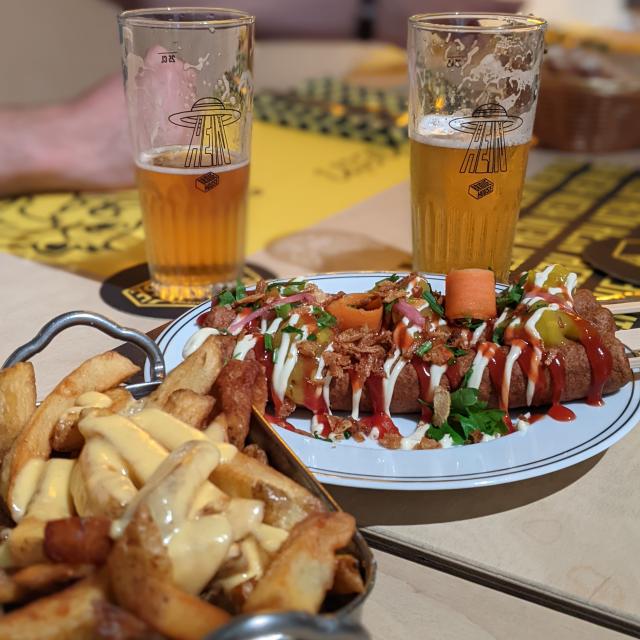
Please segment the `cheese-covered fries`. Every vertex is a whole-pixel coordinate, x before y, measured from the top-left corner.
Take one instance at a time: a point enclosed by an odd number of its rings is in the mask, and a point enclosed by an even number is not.
[[[34,637],[56,640],[103,637],[161,637],[195,640],[225,624],[234,614],[282,610],[319,611],[328,592],[357,593],[364,590],[357,560],[343,551],[356,531],[353,517],[327,511],[321,500],[267,464],[265,454],[257,445],[245,443],[253,404],[263,404],[267,393],[256,382],[262,375],[230,357],[222,341],[212,337],[172,372],[149,397],[137,401],[121,386],[139,367],[114,351],[91,358],[59,383],[37,408],[33,367],[21,364],[0,373],[0,490],[10,519],[0,538],[0,605],[7,607],[0,615],[0,637],[10,639]]]

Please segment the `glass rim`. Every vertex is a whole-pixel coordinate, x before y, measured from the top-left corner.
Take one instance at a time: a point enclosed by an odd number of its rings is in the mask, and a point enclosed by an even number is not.
[[[214,27],[219,28],[231,28],[254,24],[255,16],[243,11],[221,7],[211,7],[203,6],[197,7],[188,6],[184,7],[168,7],[137,9],[121,12],[118,16],[118,24],[142,27],[157,28],[170,28],[193,29]],[[175,21],[167,20],[166,16],[182,14],[186,18]],[[225,17],[215,18],[208,18],[204,16],[220,13]]]
[[[431,13],[416,14],[409,17],[409,24],[413,29],[448,32],[463,32],[488,34],[495,33],[506,33],[528,31],[534,31],[546,28],[548,23],[545,19],[530,15],[493,12],[437,12]],[[453,23],[444,23],[448,19],[452,20],[467,19],[492,19],[501,23],[497,25],[461,25]]]

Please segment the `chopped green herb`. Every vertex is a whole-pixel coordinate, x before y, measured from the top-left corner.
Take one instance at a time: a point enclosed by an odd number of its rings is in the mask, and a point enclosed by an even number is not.
[[[427,289],[422,292],[422,296],[428,303],[430,307],[435,313],[441,317],[444,317],[444,308],[437,301],[430,289]]]
[[[538,301],[529,307],[528,306],[528,311],[529,313],[533,313],[538,310],[549,306],[547,302],[540,300],[542,301]]]
[[[473,372],[473,368],[471,365],[464,375],[461,382],[461,387],[467,387],[470,378]]]
[[[497,296],[496,301],[497,308],[500,313],[506,308],[514,308],[521,302],[524,295],[524,287],[528,278],[528,272],[524,272],[519,279],[517,283],[512,284]]]
[[[487,408],[487,403],[479,400],[477,389],[461,387],[450,395],[451,403],[449,416],[444,424],[440,427],[431,426],[426,435],[440,441],[448,432],[455,444],[471,441],[471,434],[475,431],[490,435],[502,435],[507,433],[507,428],[503,421],[504,413],[500,410]]]
[[[314,438],[320,440],[328,442],[332,442],[331,441],[329,438],[325,438],[314,432]]]
[[[242,282],[239,279],[236,284],[235,293],[235,298],[238,302],[239,301],[245,297],[246,297],[246,288]]]
[[[418,403],[425,406],[432,408],[432,404],[429,403],[421,398],[418,398]]]
[[[484,321],[470,318],[465,318],[459,321],[465,327],[472,331],[474,331],[482,325]]]
[[[351,432],[349,430],[345,430],[343,433],[344,438],[346,439],[350,439],[351,437]]]
[[[493,342],[497,344],[500,344],[501,341],[506,327],[501,325],[494,328],[492,339],[492,343]]]
[[[234,295],[229,291],[225,290],[218,295],[218,306],[224,306],[233,304],[236,300]]]
[[[317,335],[318,334],[312,333],[307,336],[307,340],[310,341],[317,341]]]
[[[450,346],[449,345],[445,345],[448,350],[457,358],[463,356],[467,354],[467,350]]]
[[[282,291],[283,295],[287,296],[302,292],[306,286],[307,282],[305,281],[298,281],[292,282],[290,281],[287,285]]]
[[[427,340],[419,346],[416,350],[416,354],[421,357],[425,355],[427,352],[431,350],[433,345],[432,341]]]
[[[385,303],[384,306],[384,312],[386,313],[390,313],[392,310],[395,303],[395,301],[391,301],[393,302]]]
[[[381,284],[388,281],[394,283],[401,279],[401,277],[395,273],[390,276],[384,278],[380,280],[375,283],[375,287],[377,287]]]
[[[326,311],[320,307],[313,307],[313,312],[317,322],[319,328],[333,327],[337,322],[336,318],[331,314]]]
[[[289,325],[283,328],[283,333],[295,334],[301,336],[303,335],[303,331],[297,327]]]
[[[277,316],[283,319],[288,318],[292,310],[292,303],[287,303],[282,305],[275,307],[275,311]]]
[[[451,366],[455,365],[456,361],[455,357],[451,357],[447,362],[448,367],[449,366]]]
[[[273,336],[270,334],[264,334],[264,348],[269,351],[273,351],[274,349],[273,340]]]

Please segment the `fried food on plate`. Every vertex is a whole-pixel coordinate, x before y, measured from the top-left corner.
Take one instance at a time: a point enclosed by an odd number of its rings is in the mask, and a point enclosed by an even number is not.
[[[36,407],[36,389],[34,369],[31,363],[19,363],[13,367],[0,371],[0,460],[11,447],[14,441],[30,419]]]
[[[345,546],[355,533],[355,519],[348,514],[338,512],[311,515],[294,527],[279,553],[269,566],[265,574],[250,594],[244,606],[244,612],[251,613],[287,610],[307,611],[311,613],[318,611],[326,593],[334,582],[335,568],[335,551]]]
[[[107,352],[87,360],[60,382],[38,407],[20,433],[3,462],[0,477],[0,489],[8,504],[13,503],[13,490],[17,476],[30,459],[47,459],[51,453],[51,437],[56,424],[65,412],[73,407],[78,397],[88,392],[96,391],[101,392],[117,386],[137,372],[139,368],[126,358],[115,352]]]
[[[223,368],[224,347],[210,339],[171,374],[147,401],[134,402],[129,392],[118,386],[138,368],[118,354],[103,354],[87,361],[63,380],[30,416],[26,406],[36,397],[27,387],[23,399],[10,401],[23,426],[2,463],[6,508],[13,521],[0,542],[0,602],[17,608],[0,619],[0,638],[70,640],[89,638],[160,638],[195,640],[224,625],[254,597],[256,609],[294,609],[318,612],[327,591],[357,592],[357,562],[337,558],[336,550],[348,544],[354,530],[352,517],[327,513],[323,503],[304,488],[268,465],[264,451],[255,445],[245,447],[252,402],[264,403],[267,388],[260,384],[261,364],[231,361]],[[31,385],[32,369],[21,367],[3,376],[6,390],[21,377]],[[214,605],[202,596],[216,592]],[[220,407],[211,392],[216,383]],[[226,441],[228,425],[235,445]],[[309,572],[301,572],[300,563],[306,563]],[[213,409],[222,409],[211,422]]]

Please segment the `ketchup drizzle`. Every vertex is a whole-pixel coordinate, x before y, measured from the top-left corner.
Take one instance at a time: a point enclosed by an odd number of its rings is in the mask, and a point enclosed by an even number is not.
[[[564,358],[561,353],[556,353],[549,364],[549,370],[552,383],[552,403],[547,415],[556,420],[565,422],[574,420],[576,416],[572,410],[560,404],[561,397],[565,389],[566,381],[566,372]]]
[[[379,440],[389,433],[399,435],[399,431],[389,416],[385,413],[384,407],[383,381],[381,376],[373,374],[366,381],[366,386],[372,407],[372,415],[360,419],[360,423],[363,427],[363,431],[368,435],[374,427],[377,427],[379,432]]]

